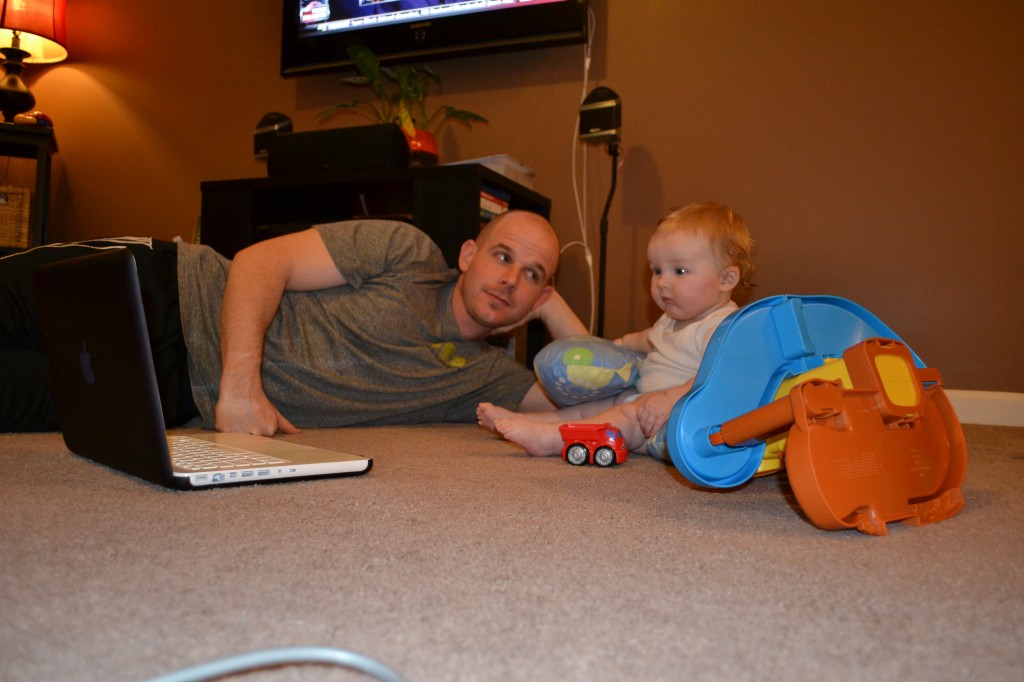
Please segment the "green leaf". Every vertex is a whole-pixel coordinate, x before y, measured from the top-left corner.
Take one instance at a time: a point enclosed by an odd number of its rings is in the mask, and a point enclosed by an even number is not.
[[[343,77],[341,82],[354,87],[370,87],[377,99],[378,105],[360,100],[353,100],[335,105],[324,110],[317,117],[322,121],[330,118],[343,109],[356,110],[381,122],[397,122],[411,137],[417,128],[435,133],[450,120],[456,120],[470,128],[473,123],[488,123],[487,119],[477,114],[445,105],[440,106],[432,115],[427,115],[426,101],[431,89],[441,91],[441,77],[431,67],[419,64],[384,67],[370,49],[360,44],[348,49],[347,53],[360,75]]]

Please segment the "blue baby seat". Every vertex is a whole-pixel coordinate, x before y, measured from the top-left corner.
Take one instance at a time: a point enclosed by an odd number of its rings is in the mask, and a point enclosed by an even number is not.
[[[841,358],[846,348],[870,338],[881,337],[902,341],[888,326],[861,306],[840,297],[782,295],[759,300],[735,312],[722,322],[711,339],[691,390],[674,406],[667,427],[667,444],[673,463],[686,478],[699,485],[715,488],[735,487],[748,481],[759,471],[766,447],[765,441],[751,442],[749,446],[712,445],[708,437],[723,423],[773,401],[784,380],[822,366],[829,360]],[[926,366],[911,349],[912,360],[919,369]]]

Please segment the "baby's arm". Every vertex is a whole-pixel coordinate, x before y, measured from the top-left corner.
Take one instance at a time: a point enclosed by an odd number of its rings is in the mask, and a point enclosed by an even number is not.
[[[683,385],[661,391],[657,391],[640,395],[635,401],[637,420],[644,434],[649,437],[659,431],[667,422],[672,409],[678,400],[688,392],[694,383],[692,378]]]
[[[652,349],[650,345],[649,338],[650,328],[641,331],[627,334],[613,341],[615,344],[636,352],[645,354],[650,352]]]

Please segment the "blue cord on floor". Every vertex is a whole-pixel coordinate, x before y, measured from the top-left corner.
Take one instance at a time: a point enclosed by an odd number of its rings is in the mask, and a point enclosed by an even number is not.
[[[217,660],[195,666],[163,676],[153,678],[148,682],[199,682],[237,673],[250,671],[262,668],[291,664],[310,663],[327,664],[353,668],[374,677],[383,682],[403,682],[402,678],[388,667],[368,657],[348,651],[323,647],[288,647],[258,651]]]

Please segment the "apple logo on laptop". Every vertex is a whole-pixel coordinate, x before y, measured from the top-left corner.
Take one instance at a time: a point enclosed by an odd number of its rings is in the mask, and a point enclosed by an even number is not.
[[[87,347],[87,342],[83,342],[82,349],[80,356],[80,363],[83,377],[86,383],[90,385],[95,385],[96,381],[95,371],[94,371],[91,354]]]

